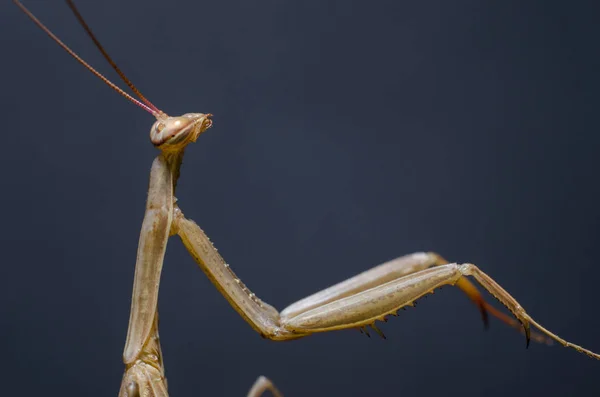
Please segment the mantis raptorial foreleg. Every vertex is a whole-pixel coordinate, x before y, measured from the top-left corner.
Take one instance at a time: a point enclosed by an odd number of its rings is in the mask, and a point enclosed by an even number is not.
[[[153,325],[158,299],[159,285],[163,262],[172,221],[173,207],[173,182],[172,175],[166,156],[160,155],[155,159],[151,168],[147,203],[139,240],[134,280],[129,326],[123,359],[126,364],[131,364],[137,359],[142,349],[144,342],[149,338]]]
[[[173,230],[177,233],[192,256],[213,283],[242,317],[258,332],[264,337],[275,340],[294,339],[318,332],[370,326],[380,333],[374,323],[406,306],[412,306],[414,301],[444,285],[455,285],[465,292],[484,314],[488,312],[515,327],[518,323],[499,312],[484,301],[476,287],[465,276],[472,276],[513,313],[523,327],[529,344],[530,337],[539,342],[548,342],[548,338],[530,332],[529,322],[550,338],[597,358],[600,356],[566,342],[548,331],[532,320],[515,300],[497,284],[472,265],[447,264],[446,260],[434,253],[417,253],[401,257],[380,265],[290,305],[279,314],[276,309],[262,301],[239,279],[215,248],[208,237],[196,223],[185,218],[178,206],[174,207]]]

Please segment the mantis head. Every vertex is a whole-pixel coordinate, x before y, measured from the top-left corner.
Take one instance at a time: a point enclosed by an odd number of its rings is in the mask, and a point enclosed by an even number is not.
[[[66,51],[87,69],[109,86],[127,99],[153,115],[157,119],[152,128],[150,134],[151,142],[162,151],[181,151],[189,142],[195,142],[199,135],[212,126],[211,114],[193,113],[188,113],[178,117],[170,117],[161,111],[147,99],[140,92],[118,67],[96,38],[71,0],[67,0],[68,5],[102,54],[131,90],[138,96],[139,100],[134,98],[109,80],[86,62],[65,44],[43,24],[24,6],[17,0],[12,1],[36,24]]]
[[[212,126],[211,114],[195,113],[188,113],[178,117],[170,117],[163,114],[157,117],[157,120],[152,127],[150,133],[150,139],[154,146],[163,151],[175,151],[183,149],[188,143],[195,142],[199,135]]]

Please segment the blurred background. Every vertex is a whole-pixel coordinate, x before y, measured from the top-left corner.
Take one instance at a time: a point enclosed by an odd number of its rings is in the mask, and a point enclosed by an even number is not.
[[[213,112],[214,126],[187,150],[177,194],[182,210],[202,227],[250,289],[278,308],[394,257],[421,250],[435,250],[452,261],[476,263],[517,298],[534,318],[566,339],[600,351],[598,304],[600,221],[598,173],[600,92],[598,2],[520,1],[235,1],[81,0],[80,10],[115,61],[149,99],[167,113]],[[0,75],[3,128],[0,308],[0,375],[3,395],[116,396],[123,371],[121,356],[126,334],[136,251],[152,159],[157,155],[147,136],[154,119],[113,92],[62,51],[10,2],[0,4],[0,39],[4,58]],[[572,350],[534,344],[526,351],[524,336],[495,321],[485,333],[477,310],[457,289],[447,288],[381,327],[389,339],[366,338],[353,329],[282,343],[263,340],[240,318],[200,271],[177,238],[171,239],[167,252],[160,293],[161,336],[171,396],[244,396],[258,375],[268,375],[287,396],[527,396],[591,396],[600,393],[597,377],[600,363]],[[24,3],[82,57],[122,85],[62,1],[29,0]]]

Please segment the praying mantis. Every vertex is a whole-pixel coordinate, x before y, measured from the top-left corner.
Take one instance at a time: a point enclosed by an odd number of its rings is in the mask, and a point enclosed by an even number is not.
[[[180,117],[169,117],[143,99],[140,105],[158,118],[151,131],[151,141],[161,152],[152,166],[148,203],[139,245],[129,330],[124,356],[127,367],[120,393],[121,396],[148,395],[165,396],[167,392],[159,341],[156,308],[160,270],[168,236],[177,234],[211,280],[242,317],[263,336],[276,340],[295,339],[314,333],[340,329],[373,327],[373,332],[380,333],[375,323],[444,284],[456,284],[479,306],[483,314],[489,312],[512,325],[516,325],[484,302],[465,276],[472,276],[513,312],[522,325],[525,333],[529,338],[529,324],[535,326],[547,336],[596,358],[596,354],[558,338],[535,322],[509,294],[472,264],[449,264],[439,255],[431,253],[418,253],[397,259],[293,304],[279,314],[270,306],[263,302],[236,277],[199,227],[185,217],[174,199],[174,191],[184,148],[212,125],[209,114],[191,113]],[[250,395],[259,395],[264,388],[273,387],[265,378],[261,378]],[[535,339],[542,340],[539,335],[534,335]]]

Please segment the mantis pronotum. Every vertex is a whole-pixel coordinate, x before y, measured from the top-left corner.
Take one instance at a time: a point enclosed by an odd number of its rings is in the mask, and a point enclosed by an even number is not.
[[[487,311],[511,324],[511,320],[504,317],[484,302],[474,288],[463,276],[471,275],[510,308],[522,324],[527,334],[529,322],[551,337],[566,345],[571,345],[544,329],[532,320],[513,299],[474,266],[449,264],[436,254],[422,253],[404,257],[381,266],[290,306],[279,314],[249,291],[229,269],[202,231],[192,222],[186,219],[173,200],[173,191],[185,145],[193,141],[212,124],[207,114],[190,114],[177,118],[169,118],[146,101],[146,107],[157,119],[151,133],[152,142],[162,151],[153,165],[147,215],[140,240],[129,334],[124,356],[128,368],[124,378],[121,395],[144,394],[144,390],[152,389],[155,395],[167,395],[158,340],[152,338],[157,332],[156,304],[158,293],[158,284],[167,235],[178,234],[202,268],[239,313],[262,335],[272,339],[291,339],[334,329],[373,327],[374,332],[379,332],[374,322],[390,314],[443,284],[456,284],[478,304],[483,313]],[[162,226],[156,229],[145,227],[160,218]],[[268,385],[264,379],[250,395],[260,394],[261,385]],[[542,340],[540,336],[534,334],[535,339]],[[596,358],[595,354],[584,351]],[[578,346],[571,346],[582,351]]]

